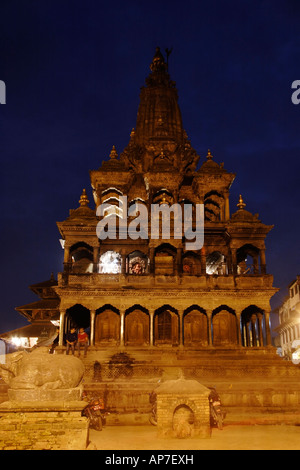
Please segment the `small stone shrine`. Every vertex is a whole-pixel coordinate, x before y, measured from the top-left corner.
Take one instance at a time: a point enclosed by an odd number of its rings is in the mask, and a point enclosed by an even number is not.
[[[182,377],[176,380],[168,380],[162,383],[155,391],[157,398],[157,420],[158,436],[163,437],[192,438],[192,437],[207,438],[211,436],[209,402],[208,398],[210,390],[195,380],[187,380]]]

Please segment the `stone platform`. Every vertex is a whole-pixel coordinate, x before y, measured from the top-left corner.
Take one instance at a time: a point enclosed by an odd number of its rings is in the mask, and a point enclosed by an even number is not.
[[[206,348],[200,349],[164,348],[142,349],[128,348],[102,349],[90,348],[87,356],[83,361],[85,366],[84,381],[84,387],[91,396],[103,396],[111,413],[107,420],[107,424],[144,424],[148,422],[148,418],[151,408],[149,401],[149,394],[162,382],[169,379],[176,379],[182,374],[187,379],[195,380],[207,387],[215,386],[221,397],[223,405],[229,411],[237,408],[256,409],[260,412],[273,408],[282,411],[296,410],[300,404],[300,367],[290,362],[285,361],[276,354],[276,349],[272,347],[246,349],[241,347],[235,348]],[[122,361],[117,362],[115,357],[121,357]]]
[[[71,399],[78,396],[78,389],[73,390],[52,390],[48,392],[40,390],[9,390],[8,392],[11,399],[0,404],[0,450],[83,450],[87,448],[89,431],[87,418],[81,416],[83,408],[86,406],[86,402]],[[36,400],[37,396],[43,397],[43,400]],[[20,400],[13,400],[18,397]]]

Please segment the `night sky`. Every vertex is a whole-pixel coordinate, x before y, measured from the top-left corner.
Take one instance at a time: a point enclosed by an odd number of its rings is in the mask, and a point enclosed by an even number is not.
[[[267,272],[274,274],[274,285],[282,290],[272,299],[272,308],[278,306],[287,293],[287,286],[300,272],[299,236],[300,106],[292,103],[292,82],[300,79],[300,2],[296,0],[159,1],[45,0],[0,0],[0,79],[6,83],[6,104],[0,106],[1,210],[1,276],[0,333],[29,324],[14,308],[38,299],[27,286],[48,279],[62,270],[63,255],[56,222],[66,219],[70,209],[77,208],[82,189],[86,188],[93,208],[88,170],[100,168],[102,160],[107,160],[113,144],[120,154],[129,141],[131,129],[135,127],[140,88],[144,84],[157,45],[163,50],[174,47],[169,59],[169,73],[177,86],[184,127],[193,146],[204,161],[209,148],[216,162],[223,162],[228,171],[236,173],[236,179],[231,189],[231,212],[235,212],[239,194],[243,196],[247,210],[258,214],[263,223],[274,226],[266,241]]]

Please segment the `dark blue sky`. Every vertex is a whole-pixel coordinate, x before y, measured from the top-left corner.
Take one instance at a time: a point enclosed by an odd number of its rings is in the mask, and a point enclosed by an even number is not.
[[[108,157],[113,144],[120,154],[128,142],[131,129],[135,127],[140,88],[144,83],[156,46],[174,49],[168,61],[170,76],[176,81],[184,126],[192,144],[204,161],[209,148],[217,162],[223,162],[226,169],[238,174],[231,190],[231,211],[235,212],[239,193],[243,195],[248,210],[259,215],[263,223],[276,225],[267,238],[267,270],[274,275],[274,285],[282,289],[273,299],[272,306],[277,306],[286,293],[286,287],[300,272],[299,235],[300,107],[291,103],[292,81],[300,79],[300,2],[296,0],[259,0],[157,1],[47,0],[0,0],[0,79],[6,82],[7,104],[0,106],[1,212],[1,278],[0,333],[28,323],[13,308],[37,299],[27,286],[47,279],[62,269],[63,252],[60,246],[56,222],[66,219],[71,208],[76,208],[83,188],[87,188],[91,200],[89,170],[98,168]]]

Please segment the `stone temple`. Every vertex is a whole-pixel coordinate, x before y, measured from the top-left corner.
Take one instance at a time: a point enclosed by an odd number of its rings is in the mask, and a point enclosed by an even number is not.
[[[183,375],[188,380],[196,380],[205,386],[216,386],[226,407],[297,407],[299,403],[299,370],[293,364],[282,361],[271,344],[270,323],[270,300],[277,290],[273,285],[273,276],[267,272],[265,239],[273,226],[265,225],[257,215],[249,212],[241,195],[238,201],[230,201],[230,189],[236,176],[219,163],[209,150],[204,158],[200,158],[190,141],[183,126],[175,82],[170,79],[166,60],[157,47],[145,84],[141,89],[136,124],[130,135],[129,143],[119,156],[114,145],[109,156],[98,169],[89,171],[94,202],[89,201],[85,189],[81,195],[78,208],[71,210],[66,220],[57,223],[64,251],[64,265],[57,278],[33,287],[40,297],[39,302],[18,308],[32,323],[43,320],[60,319],[60,336],[56,354],[65,353],[64,335],[72,326],[85,328],[90,338],[88,354],[83,360],[85,366],[84,387],[91,393],[104,395],[113,420],[120,423],[129,419],[142,420],[150,410],[149,393],[165,380],[174,380]],[[151,217],[147,229],[141,226],[138,237],[129,237],[123,220],[134,223],[134,208],[149,210],[154,204],[169,208],[190,205],[191,227],[195,226],[196,206],[204,207],[204,243],[201,248],[191,249],[184,234],[163,238],[162,225],[158,237],[151,237]],[[116,237],[99,237],[98,224],[104,220],[116,226]],[[106,203],[104,211],[100,216],[96,208]],[[170,224],[174,223],[174,212],[170,209]]]

